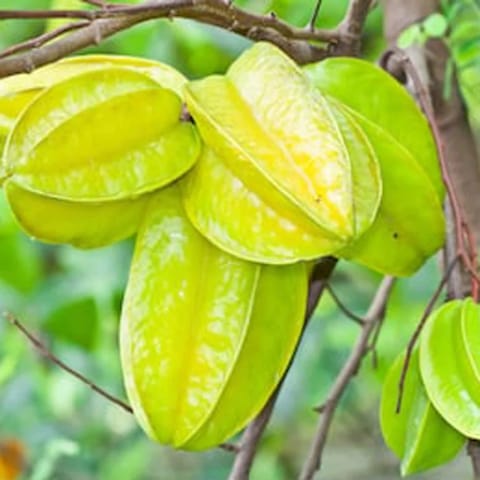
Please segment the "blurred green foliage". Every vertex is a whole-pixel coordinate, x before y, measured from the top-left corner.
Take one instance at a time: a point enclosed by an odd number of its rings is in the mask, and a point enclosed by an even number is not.
[[[0,325],[0,440],[10,437],[20,440],[27,449],[27,468],[23,478],[35,480],[154,480],[219,480],[227,477],[232,458],[231,454],[218,450],[197,454],[177,452],[155,445],[137,428],[133,417],[96,394],[34,351],[19,332],[2,319]],[[32,331],[37,332],[52,351],[69,365],[117,396],[123,397],[117,342],[117,323],[132,250],[132,241],[93,251],[79,251],[69,247],[46,246],[32,240],[20,233],[2,196],[0,202],[0,309],[14,312]],[[359,375],[352,384],[337,416],[324,466],[331,480],[350,478],[381,479],[398,478],[396,461],[382,445],[377,418],[377,407],[381,380],[390,363],[404,347],[440,277],[436,262],[432,259],[416,276],[398,283],[378,343],[376,369],[367,358]],[[358,326],[342,316],[332,299],[326,293],[305,334],[254,467],[252,480],[288,480],[293,478],[306,452],[317,418],[311,407],[321,403],[358,334]],[[249,42],[228,32],[187,21],[165,21],[142,24],[89,50],[147,57],[167,62],[193,78],[224,71]],[[334,276],[332,286],[349,308],[358,313],[364,312],[379,280],[378,276],[358,266],[341,263]],[[304,0],[240,0],[238,4],[256,12],[275,11],[279,16],[297,25],[307,25],[315,2]],[[0,23],[0,49],[53,27],[41,21],[9,21]],[[377,8],[370,16],[366,31],[365,57],[375,59],[384,47],[381,31],[381,12]],[[337,25],[345,10],[347,0],[324,0],[317,24],[323,28]],[[2,0],[2,8],[44,8],[50,6],[49,0]],[[72,6],[77,0],[56,3],[57,8]],[[426,475],[416,478],[437,478]]]

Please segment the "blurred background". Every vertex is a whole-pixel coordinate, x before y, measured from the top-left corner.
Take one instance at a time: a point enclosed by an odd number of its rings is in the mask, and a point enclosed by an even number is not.
[[[182,453],[151,443],[137,427],[133,417],[98,395],[34,351],[22,335],[2,318],[0,322],[0,462],[5,461],[7,450],[17,451],[26,460],[22,479],[41,480],[218,480],[227,478],[233,455],[218,449],[203,453]],[[26,237],[17,227],[4,200],[0,196],[0,309],[14,312],[31,331],[36,332],[54,353],[69,365],[120,398],[124,398],[117,343],[118,320],[133,244],[131,240],[105,249],[82,251],[67,247],[47,246]],[[418,274],[397,284],[378,343],[376,368],[369,357],[353,382],[337,413],[324,459],[322,479],[399,479],[398,462],[385,447],[380,435],[377,413],[382,379],[390,363],[405,346],[439,280],[438,260],[432,259]],[[322,403],[331,383],[343,364],[358,333],[358,326],[341,314],[330,296],[326,292],[307,330],[282,392],[272,421],[264,437],[252,473],[252,480],[292,480],[306,455],[317,419],[313,407]],[[246,40],[226,32],[187,21],[174,20],[145,23],[117,36],[91,51],[146,57],[166,62],[192,78],[223,72],[248,44]],[[473,125],[480,126],[480,10],[475,2],[465,1],[452,20],[448,42],[454,54],[451,70],[458,73]],[[364,313],[380,279],[377,275],[358,266],[340,262],[331,285],[346,305],[357,314]],[[277,15],[299,26],[307,25],[315,2],[311,0],[243,0],[235,3],[255,12],[275,11]],[[0,49],[54,27],[51,22],[27,21],[0,22]],[[370,16],[367,26],[364,57],[374,60],[383,50],[381,11],[377,8]],[[413,479],[470,478],[470,462],[463,451],[456,461],[443,468]],[[1,8],[77,8],[81,4],[76,0],[1,0]],[[318,26],[331,27],[336,25],[344,13],[347,0],[323,0]],[[452,78],[446,71],[446,83]]]

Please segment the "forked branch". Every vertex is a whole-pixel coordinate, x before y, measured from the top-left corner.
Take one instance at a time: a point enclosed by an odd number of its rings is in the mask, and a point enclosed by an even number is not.
[[[187,18],[228,30],[255,41],[264,40],[276,45],[301,64],[317,61],[329,55],[342,54],[356,55],[359,50],[362,30],[370,5],[370,0],[352,0],[343,22],[336,29],[324,30],[308,26],[304,28],[297,28],[283,21],[274,15],[258,15],[234,6],[231,2],[223,0],[153,0],[134,5],[104,2],[103,0],[88,0],[88,4],[94,5],[98,9],[90,10],[0,10],[0,20],[16,19],[61,18],[76,20],[76,27],[63,27],[62,37],[56,32],[50,35],[57,40],[46,43],[37,38],[29,40],[27,46],[33,48],[11,57],[11,55],[25,49],[19,45],[11,46],[6,52],[0,53],[4,58],[0,60],[0,78],[17,73],[29,72],[38,67],[58,60],[83,48],[94,45],[115,34],[145,21],[162,18]],[[78,20],[86,22],[84,26],[78,27]]]
[[[357,373],[363,359],[368,351],[368,346],[371,335],[378,323],[385,314],[386,307],[395,281],[394,277],[386,276],[381,283],[373,299],[366,315],[363,320],[363,326],[356,343],[342,369],[336,379],[327,397],[326,401],[319,410],[321,414],[316,433],[308,456],[300,476],[300,480],[312,480],[317,470],[320,469],[322,456],[333,417],[339,402],[351,380]]]

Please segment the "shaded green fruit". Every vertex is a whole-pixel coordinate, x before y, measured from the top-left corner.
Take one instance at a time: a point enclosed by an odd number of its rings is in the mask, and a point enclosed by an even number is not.
[[[79,248],[95,248],[105,246],[132,236],[137,230],[150,195],[143,195],[135,200],[121,200],[97,203],[73,202],[55,199],[28,191],[10,182],[6,182],[5,189],[10,207],[21,228],[30,236],[46,243],[69,244]]]
[[[378,165],[367,138],[349,113],[332,104],[311,85],[303,73],[290,59],[274,46],[260,42],[244,53],[233,63],[225,77],[213,76],[186,85],[186,101],[207,146],[222,165],[217,168],[212,184],[229,183],[233,188],[223,188],[222,202],[216,188],[210,188],[208,176],[203,173],[194,174],[184,193],[187,212],[192,221],[205,236],[225,250],[247,259],[269,263],[290,263],[331,253],[357,238],[371,226],[376,214],[382,190]],[[256,210],[253,225],[236,198],[238,192],[248,204],[247,210]],[[292,245],[293,230],[298,238],[298,244]],[[222,203],[232,205],[228,216]],[[270,228],[273,222],[277,223],[274,233]]]
[[[122,312],[120,338],[122,363],[127,392],[137,418],[145,431],[155,440],[184,449],[195,450],[205,449],[221,443],[243,428],[262,407],[280,380],[294,351],[302,329],[307,290],[307,272],[304,263],[283,267],[263,266],[238,259],[216,248],[196,231],[186,218],[176,186],[155,194],[152,199],[139,232]]]
[[[30,90],[21,91],[3,96],[0,96],[0,183],[4,175],[2,157],[5,144],[8,136],[16,120],[22,111],[37,96],[41,93],[42,89],[28,89]]]
[[[432,402],[441,415],[455,428],[467,437],[476,439],[480,439],[480,349],[479,345],[480,331],[480,306],[470,298],[466,299],[450,301],[435,311],[429,318],[421,339],[420,358],[420,366],[422,378],[429,397]]]
[[[116,68],[106,68],[81,74],[48,88],[23,111],[9,137],[5,151],[4,164],[8,180],[27,190],[58,199],[76,201],[96,201],[126,199],[154,190],[171,182],[190,169],[199,154],[200,142],[192,123],[180,121],[182,100],[171,90],[162,87],[148,77],[133,70]]]
[[[400,413],[395,413],[399,394],[399,384],[406,355],[401,354],[392,365],[384,381],[380,411],[380,420],[382,432],[386,443],[401,460],[401,472],[404,476],[432,468],[447,462],[454,458],[465,443],[465,437],[456,430],[440,416],[427,396],[420,375],[419,367],[418,350],[415,350],[411,358],[404,385]]]
[[[400,276],[412,274],[436,251],[443,245],[445,233],[444,219],[441,204],[444,192],[435,144],[426,119],[408,93],[396,80],[379,68],[365,61],[348,58],[332,58],[306,67],[305,71],[319,91],[336,99],[352,116],[368,138],[379,162],[383,184],[383,198],[374,224],[361,238],[336,255],[356,261],[380,272]],[[354,89],[347,79],[356,79]]]

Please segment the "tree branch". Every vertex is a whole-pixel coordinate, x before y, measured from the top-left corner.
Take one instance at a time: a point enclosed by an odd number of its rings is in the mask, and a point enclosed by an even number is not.
[[[384,315],[388,300],[395,281],[394,277],[386,276],[381,283],[372,301],[364,320],[364,324],[357,341],[349,356],[332,387],[323,406],[319,409],[322,415],[308,456],[300,476],[300,480],[312,480],[317,470],[320,469],[322,456],[331,423],[338,404],[343,394],[353,377],[355,376],[368,349],[368,343],[372,332],[379,321]]]
[[[361,37],[367,16],[373,4],[372,0],[351,0],[346,14],[338,29],[344,42],[343,43],[340,49],[345,50],[345,55],[357,55],[360,53],[361,41]]]
[[[0,19],[64,18],[81,19],[89,23],[81,27],[57,40],[16,56],[0,59],[0,78],[13,74],[29,72],[36,68],[55,61],[86,47],[94,45],[111,36],[135,25],[152,19],[167,18],[186,18],[225,29],[255,41],[269,41],[283,50],[299,64],[314,62],[331,55],[357,55],[360,47],[361,32],[370,4],[369,0],[352,0],[344,19],[337,29],[329,30],[294,27],[272,15],[259,15],[251,13],[222,0],[154,0],[135,5],[109,4],[99,0],[86,2],[103,8],[95,10],[0,10]],[[9,49],[8,55],[24,49],[14,46]],[[314,44],[319,42],[325,44],[325,49]],[[31,42],[35,47],[35,38]],[[8,57],[4,51],[3,56]]]
[[[478,440],[470,439],[467,445],[467,452],[471,459],[474,475],[474,480],[480,480],[480,443]]]
[[[364,325],[364,319],[360,316],[356,314],[346,307],[340,299],[336,294],[330,285],[328,284],[326,288],[328,292],[342,313],[348,318],[360,325]]]
[[[242,437],[240,448],[233,465],[229,476],[229,480],[248,480],[250,472],[260,440],[269,421],[277,399],[285,378],[289,370],[291,362],[281,381],[258,416],[252,421],[246,429]],[[324,292],[328,281],[335,267],[337,260],[332,257],[325,257],[316,265],[311,276],[305,317],[304,330],[314,312],[319,300]]]

